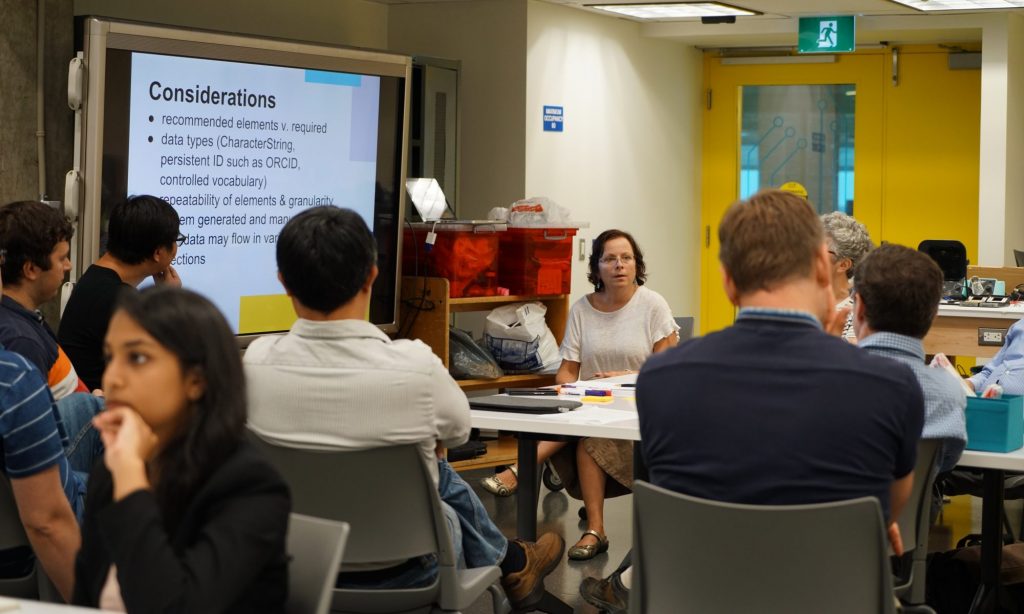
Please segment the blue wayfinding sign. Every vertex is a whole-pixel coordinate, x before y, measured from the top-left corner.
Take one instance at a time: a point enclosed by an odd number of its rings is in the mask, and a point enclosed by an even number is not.
[[[564,112],[562,106],[549,106],[545,105],[543,108],[543,130],[548,131],[563,132],[564,120]]]

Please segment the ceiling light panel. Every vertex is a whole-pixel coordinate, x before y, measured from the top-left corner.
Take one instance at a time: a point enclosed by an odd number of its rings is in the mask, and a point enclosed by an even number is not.
[[[649,20],[665,20],[725,16],[745,16],[756,15],[760,13],[715,2],[698,2],[694,3],[623,4],[596,4],[584,5],[590,8],[600,10],[638,19]]]
[[[1016,8],[1024,8],[1024,0],[891,0],[897,3],[919,10],[932,12],[939,11],[968,10],[1004,10]]]

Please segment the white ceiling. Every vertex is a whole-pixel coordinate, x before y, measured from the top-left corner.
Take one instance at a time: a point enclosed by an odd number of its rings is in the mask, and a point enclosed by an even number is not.
[[[666,22],[643,23],[643,35],[675,40],[699,47],[746,47],[796,44],[796,17],[814,15],[857,15],[857,45],[873,44],[882,41],[893,43],[941,43],[981,41],[982,23],[994,13],[1002,11],[924,13],[889,0],[838,0],[825,2],[821,0],[720,0],[727,4],[760,12],[759,16],[739,17],[735,24],[704,24],[695,19]],[[630,3],[648,3],[657,0],[541,0],[550,3],[576,8],[613,19],[627,19],[583,6],[600,2],[621,4]],[[465,1],[461,0],[375,0],[387,4],[402,4]],[[1024,9],[1010,9],[1024,15]]]

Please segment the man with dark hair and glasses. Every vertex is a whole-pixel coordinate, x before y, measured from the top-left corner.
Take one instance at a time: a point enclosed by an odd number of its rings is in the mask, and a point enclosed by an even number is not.
[[[118,294],[126,288],[134,289],[149,276],[158,284],[181,285],[181,281],[172,265],[178,246],[187,239],[180,232],[178,214],[170,204],[155,196],[141,195],[128,198],[111,209],[108,228],[107,251],[87,269],[76,285],[62,316],[58,338],[81,377],[91,390],[99,388],[104,367],[102,345]]]

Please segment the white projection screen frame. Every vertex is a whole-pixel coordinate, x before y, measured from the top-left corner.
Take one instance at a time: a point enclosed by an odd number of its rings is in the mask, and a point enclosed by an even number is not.
[[[289,41],[86,18],[83,41],[87,78],[77,142],[82,180],[77,271],[82,272],[101,255],[104,214],[112,203],[129,194],[175,192],[160,185],[164,180],[195,181],[180,202],[169,199],[183,218],[182,230],[189,242],[177,252],[182,263],[203,258],[201,277],[218,269],[221,255],[260,250],[255,262],[246,261],[246,268],[260,271],[254,298],[241,293],[239,301],[268,300],[268,275],[277,278],[269,241],[273,224],[319,203],[349,206],[364,216],[377,238],[380,274],[374,287],[369,319],[387,333],[397,331],[401,276],[401,237],[405,203],[405,175],[412,59],[405,56]],[[220,134],[207,129],[165,125],[170,116],[147,110],[140,120],[137,113],[148,104],[180,105],[202,101],[208,106],[190,113],[202,118],[221,117]],[[251,318],[247,324],[240,313],[225,313],[244,347],[253,337],[287,329]],[[230,222],[219,235],[196,228],[197,216],[207,220],[206,231],[227,219],[248,219],[252,227]],[[230,85],[208,87],[202,80],[208,70]],[[226,182],[251,188],[251,196],[222,190]],[[229,283],[241,274],[235,262],[221,271]],[[129,71],[128,94],[118,91],[120,74]],[[245,235],[262,246],[232,245]],[[209,296],[207,288],[194,286],[183,272],[183,284]],[[291,191],[268,196],[278,184],[292,186]],[[227,156],[248,168],[224,168]],[[135,81],[147,69],[158,77],[145,73],[144,90]],[[269,150],[257,151],[236,144],[254,143]],[[275,295],[269,304],[280,311],[284,303]],[[350,156],[339,162],[334,149],[344,149]],[[227,135],[232,148],[221,149],[220,140]],[[124,151],[110,149],[121,139]],[[243,90],[236,84],[250,74]],[[174,88],[168,79],[160,75],[175,75]],[[248,125],[273,127],[248,130]],[[222,186],[210,186],[211,177]]]

